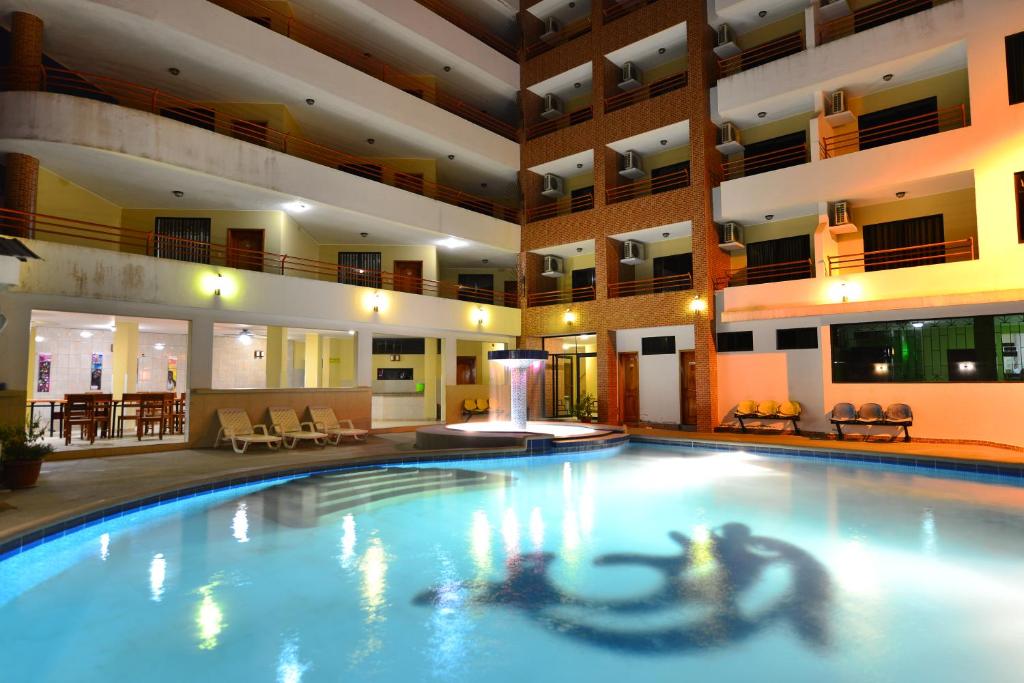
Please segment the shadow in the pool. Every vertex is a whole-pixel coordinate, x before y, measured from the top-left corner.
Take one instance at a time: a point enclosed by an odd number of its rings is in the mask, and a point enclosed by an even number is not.
[[[677,555],[663,556],[628,553],[609,554],[595,559],[596,566],[641,565],[662,573],[663,581],[658,589],[637,598],[615,600],[586,598],[566,592],[554,584],[547,572],[557,557],[551,553],[532,553],[509,560],[507,578],[501,582],[468,582],[454,586],[439,586],[423,592],[414,599],[415,604],[453,606],[453,597],[465,591],[471,604],[498,605],[519,609],[552,630],[609,649],[646,653],[673,653],[722,647],[737,643],[777,624],[787,622],[804,642],[814,648],[826,648],[829,643],[830,578],[825,567],[806,551],[779,539],[753,535],[747,525],[730,522],[698,539],[674,531],[669,535],[682,548]],[[765,580],[765,571],[776,566],[788,572],[788,585],[775,590],[770,601],[744,600],[744,595],[754,593]],[[640,616],[658,616],[659,626],[628,628]],[[662,617],[666,610],[678,610],[677,621],[666,626]]]

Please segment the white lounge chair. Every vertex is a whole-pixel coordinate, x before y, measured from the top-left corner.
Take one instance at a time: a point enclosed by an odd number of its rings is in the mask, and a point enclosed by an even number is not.
[[[343,437],[350,436],[357,441],[362,440],[368,434],[368,430],[355,428],[351,419],[339,420],[331,407],[324,406],[315,406],[308,409],[315,428],[333,437],[333,445],[338,445]]]
[[[253,426],[245,410],[238,408],[222,408],[217,410],[218,418],[221,425],[215,441],[214,448],[218,447],[224,441],[230,441],[234,451],[239,454],[244,454],[251,443],[264,444],[275,451],[280,445],[282,441],[281,437],[270,435],[265,425],[260,424]]]
[[[270,407],[269,412],[273,431],[283,439],[284,446],[289,449],[294,448],[299,441],[311,441],[321,447],[325,446],[329,437],[326,433],[316,431],[312,422],[300,423],[295,410],[289,407]]]

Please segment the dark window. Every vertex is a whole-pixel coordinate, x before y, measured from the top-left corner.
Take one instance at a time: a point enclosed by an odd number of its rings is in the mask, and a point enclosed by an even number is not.
[[[1005,38],[1009,101],[1011,105],[1024,102],[1024,31]]]
[[[413,338],[401,337],[395,338],[375,337],[372,341],[372,353],[375,355],[387,354],[388,355],[423,355],[425,352],[425,338]]]
[[[868,5],[854,13],[854,31],[859,32],[882,25],[927,9],[931,9],[934,0],[904,0],[900,3],[880,2]]]
[[[160,115],[167,118],[211,131],[215,131],[215,113],[213,109],[202,107],[170,107],[160,109]]]
[[[572,270],[572,287],[573,291],[572,296],[572,301],[587,301],[594,300],[596,289],[596,277],[595,268],[589,268]]]
[[[859,149],[864,150],[937,133],[939,132],[939,119],[937,113],[937,97],[931,97],[869,113],[861,114],[858,121],[859,137]]]
[[[654,279],[675,276],[684,276],[689,275],[691,279],[690,284],[680,278],[675,279],[662,283],[655,283],[654,292],[676,291],[690,288],[692,281],[692,270],[693,262],[692,253],[684,253],[652,258],[653,274]]]
[[[807,160],[806,131],[801,131],[767,140],[746,144],[743,159],[743,173],[747,176],[805,163]]]
[[[458,278],[459,290],[457,298],[461,300],[485,303],[492,303],[494,296],[494,278],[493,274],[479,274],[459,273]]]
[[[663,192],[685,187],[689,185],[689,175],[690,161],[683,161],[651,170],[651,194]]]
[[[157,217],[155,223],[154,256],[196,263],[210,263],[211,218],[175,217]]]
[[[1014,179],[1017,210],[1017,217],[1019,236],[1019,240],[1024,242],[1024,171],[1015,174]]]
[[[339,165],[337,169],[351,174],[378,182],[381,182],[383,178],[383,168],[379,165],[367,162],[347,162]]]
[[[570,212],[577,212],[592,209],[594,205],[594,190],[593,185],[572,190],[570,194],[571,198],[570,208]]]
[[[377,380],[413,380],[413,368],[378,368],[377,373]]]
[[[811,243],[809,235],[798,235],[790,237],[751,243],[746,245],[747,259],[746,284],[773,282],[811,277],[814,275],[811,259]]]
[[[669,335],[668,336],[648,337],[642,338],[642,355],[655,355],[674,354],[676,350],[675,336]]]
[[[752,331],[743,331],[739,332],[725,332],[717,334],[717,351],[722,352],[753,351],[753,336]]]
[[[777,350],[813,349],[818,349],[818,337],[817,328],[813,327],[808,327],[804,328],[798,328],[776,329],[776,346]]]
[[[863,226],[863,236],[865,271],[872,271],[932,264],[945,262],[944,229],[943,214],[934,215]]]
[[[381,273],[382,263],[380,252],[338,252],[338,283],[378,288],[382,285]]]

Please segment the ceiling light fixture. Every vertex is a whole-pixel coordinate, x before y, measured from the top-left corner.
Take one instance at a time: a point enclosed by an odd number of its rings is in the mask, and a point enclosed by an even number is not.
[[[374,138],[367,138],[366,141],[368,144],[372,145],[376,142]]]
[[[660,47],[658,51],[659,54],[665,54],[667,50],[663,47]]]
[[[448,157],[449,160],[453,160],[455,159],[455,155],[453,154],[449,154]]]
[[[301,213],[306,211],[310,208],[309,205],[297,200],[291,202],[285,203],[283,208],[288,212],[297,213]]]
[[[581,88],[582,84],[579,82],[575,82],[574,84],[574,88]]]
[[[446,72],[450,72],[452,69],[452,67],[448,65],[444,65],[443,70]]]
[[[91,331],[87,330],[83,330],[78,334],[82,338],[87,339],[92,337],[94,333]]]
[[[660,141],[660,145],[665,146],[668,144],[668,140],[667,139],[663,139],[661,140]]]
[[[244,346],[248,346],[252,344],[253,336],[249,329],[243,329],[239,334],[237,338],[237,342]]]
[[[670,233],[668,232],[663,232],[662,235],[663,238],[668,238],[670,235]]]
[[[315,103],[315,99],[311,98],[306,98],[305,101],[308,106],[313,106]]]
[[[765,118],[767,116],[767,112],[765,111],[761,111],[757,113],[757,117],[761,119]]]
[[[906,192],[904,191],[898,191],[897,193],[896,191],[896,196],[898,199],[902,199],[906,196]]]
[[[882,79],[887,82],[892,80],[894,78],[894,74],[890,73],[886,73],[888,74],[883,75]]]
[[[485,258],[484,258],[480,260],[485,265],[489,263],[489,259]]]
[[[184,192],[180,190],[172,190],[172,195],[177,198],[180,198],[184,196]]]
[[[583,247],[576,247],[576,252],[578,253],[582,253],[583,251]]]
[[[166,347],[166,345],[162,342],[158,342],[154,344],[153,348],[158,351],[163,351]]]
[[[174,76],[178,76],[180,73],[180,69],[179,69],[175,67],[171,67],[167,69],[169,73]]]
[[[764,18],[767,16],[768,12],[766,10],[762,10],[758,12],[758,17],[760,18]]]
[[[577,163],[576,166],[578,169],[582,169],[583,167],[583,163]]]
[[[33,340],[38,343],[41,342],[45,341],[45,337],[40,335],[36,335]]]
[[[764,216],[767,221],[770,221],[774,219],[775,215],[773,214],[767,214]]]
[[[913,322],[912,325],[913,328],[919,329],[924,327],[924,323],[922,322]]]
[[[464,247],[468,245],[467,241],[451,236],[449,237],[438,241],[437,244],[448,248],[453,249]]]
[[[486,188],[488,187],[488,183],[487,182],[483,182],[480,184],[481,188]]]
[[[357,332],[353,329],[351,329],[346,332],[351,336],[354,336],[356,333]]]
[[[363,239],[364,238],[368,237],[369,232],[361,232],[360,235]]]

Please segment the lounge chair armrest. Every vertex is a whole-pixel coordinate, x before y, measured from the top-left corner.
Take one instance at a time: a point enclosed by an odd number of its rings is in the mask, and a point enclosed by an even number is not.
[[[264,435],[268,436],[270,435],[267,428],[266,424],[256,424],[253,431],[260,432]],[[275,430],[277,430],[277,425],[274,425]]]
[[[304,423],[307,424],[312,424],[316,431],[322,431],[320,432],[326,431],[326,427],[325,423],[319,421],[315,421],[311,423]]]
[[[347,425],[347,428],[352,429],[354,429],[354,425],[351,419],[342,419],[344,420],[339,420],[339,423]]]
[[[313,422],[308,421],[300,423],[300,427],[308,431],[317,431],[317,430]]]

